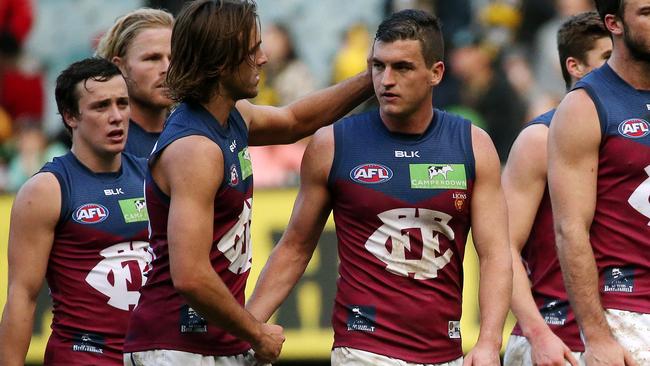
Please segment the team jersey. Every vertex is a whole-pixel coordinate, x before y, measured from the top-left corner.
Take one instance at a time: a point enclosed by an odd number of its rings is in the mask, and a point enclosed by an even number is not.
[[[334,347],[350,347],[416,363],[441,363],[462,357],[460,328],[462,293],[462,264],[467,236],[470,226],[470,210],[475,172],[471,136],[471,122],[434,108],[434,116],[426,132],[418,136],[391,133],[383,123],[377,110],[344,119],[334,125],[335,152],[328,183],[331,194],[340,260],[338,285],[333,315]]]
[[[124,151],[138,157],[148,158],[153,149],[154,146],[160,135],[160,132],[148,132],[132,120],[130,120],[127,140]]]
[[[221,149],[224,161],[223,181],[216,194],[214,204],[213,244],[210,254],[211,266],[243,307],[244,301],[244,289],[251,265],[250,226],[253,188],[252,167],[248,150],[247,126],[236,108],[232,110],[224,126],[200,105],[182,103],[170,116],[150,158],[150,164],[154,163],[164,149],[176,140],[193,135],[208,137]],[[182,296],[175,291],[170,274],[167,233],[170,198],[160,190],[148,172],[145,187],[147,206],[149,211],[151,230],[150,238],[155,257],[147,285],[142,290],[141,301],[133,313],[129,326],[125,349],[128,353],[158,349],[175,350],[213,356],[229,356],[243,353],[250,349],[250,345],[213,324],[209,324],[201,315],[188,305]]]
[[[584,89],[595,104],[600,123],[602,135],[599,153],[597,184],[597,198],[593,221],[590,230],[590,240],[594,253],[599,274],[599,285],[603,307],[650,314],[650,185],[650,98],[650,91],[636,90],[616,74],[609,65],[605,64],[592,72],[576,84],[575,89]]]
[[[580,331],[574,314],[570,306],[564,285],[560,266],[555,247],[555,240],[551,204],[549,193],[547,186],[540,202],[528,239],[521,252],[521,257],[526,267],[531,284],[531,290],[533,297],[544,320],[551,330],[574,352],[584,352],[584,345],[580,337]],[[535,118],[523,128],[535,125],[545,125],[548,129],[555,111],[554,109]],[[511,333],[515,335],[524,336],[520,327],[517,323]]]
[[[145,273],[150,269],[151,256],[147,239],[147,213],[143,191],[143,185],[146,161],[126,154],[122,154],[120,171],[115,173],[94,173],[81,163],[71,152],[45,165],[40,172],[51,172],[57,179],[61,188],[61,212],[56,228],[46,274],[46,278],[53,302],[52,333],[46,349],[44,365],[123,365],[122,350],[130,312],[138,302],[140,288],[146,281]]]

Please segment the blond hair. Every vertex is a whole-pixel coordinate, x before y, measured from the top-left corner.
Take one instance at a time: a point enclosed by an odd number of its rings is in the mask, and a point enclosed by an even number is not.
[[[95,55],[111,61],[115,56],[124,57],[130,44],[140,32],[144,29],[160,27],[167,28],[172,28],[174,20],[173,15],[163,10],[147,8],[142,8],[131,12],[117,19],[113,26],[103,35],[99,42]]]

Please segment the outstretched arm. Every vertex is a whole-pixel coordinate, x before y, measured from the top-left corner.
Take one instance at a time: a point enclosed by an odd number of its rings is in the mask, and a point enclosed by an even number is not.
[[[261,274],[254,291],[247,305],[248,310],[260,321],[267,321],[288,295],[303,273],[311,258],[330,212],[330,196],[327,186],[327,180],[332,162],[334,145],[332,127],[326,127],[315,135],[306,150],[303,159],[301,169],[301,184],[288,227],[278,244],[274,249]]]
[[[531,345],[532,361],[534,365],[551,365],[564,366],[565,359],[574,366],[578,363],[571,354],[570,350],[551,330],[542,317],[533,299],[529,280],[521,258],[521,251],[527,241],[541,201],[547,186],[547,144],[548,128],[542,123],[525,128],[514,143],[502,176],[502,184],[508,210],[508,231],[513,263],[513,287],[511,308],[518,321],[524,335]],[[548,243],[548,250],[554,251],[554,243]]]
[[[12,210],[9,238],[8,261],[9,267],[7,301],[0,325],[0,364],[5,366],[16,365],[23,365],[31,337],[37,296],[43,284],[50,252],[53,244],[55,228],[60,214],[61,204],[60,184],[52,173],[42,173],[34,176],[18,192]]]
[[[548,142],[548,169],[549,185],[553,209],[557,249],[565,284],[571,304],[584,337],[586,350],[585,357],[587,365],[601,365],[619,364],[634,365],[629,356],[615,340],[607,323],[599,294],[597,269],[593,252],[589,239],[589,232],[595,212],[599,152],[601,133],[595,106],[585,91],[580,89],[571,92],[566,96],[558,108],[550,128]]]
[[[279,355],[284,338],[281,327],[261,323],[242,307],[213,268],[210,261],[210,252],[212,247],[214,207],[215,195],[223,179],[223,159],[221,151],[218,146],[202,136],[189,136],[176,141],[166,148],[151,170],[156,181],[164,191],[169,192],[170,204],[168,223],[168,241],[170,268],[171,275],[175,289],[184,297],[188,304],[208,320],[238,337],[249,342],[262,362],[274,362]]]
[[[260,106],[254,105],[246,100],[237,101],[236,106],[246,121],[249,127],[249,145],[267,145],[292,143],[312,134],[318,129],[336,121],[371,96],[373,92],[370,75],[367,71],[333,86],[312,93],[284,107]]]
[[[471,203],[471,211],[472,233],[480,264],[479,300],[480,310],[480,330],[478,342],[475,347],[465,358],[464,365],[498,365],[502,338],[502,331],[509,306],[512,288],[512,276],[511,257],[508,244],[506,206],[500,181],[500,163],[494,146],[488,135],[477,127],[472,126],[472,141],[475,160],[476,174]]]

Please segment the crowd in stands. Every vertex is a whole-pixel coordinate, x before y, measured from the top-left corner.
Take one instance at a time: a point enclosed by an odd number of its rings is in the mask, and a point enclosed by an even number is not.
[[[382,2],[386,13],[408,7],[416,7],[434,12],[441,18],[446,40],[446,70],[443,84],[436,91],[433,102],[434,107],[452,111],[470,119],[489,133],[494,141],[501,159],[505,161],[511,144],[523,123],[531,117],[556,105],[565,93],[555,45],[555,33],[564,18],[593,8],[592,0],[376,0]],[[38,19],[35,14],[41,0],[0,0],[0,193],[12,193],[48,160],[65,152],[69,142],[61,124],[61,133],[47,132],[43,125],[47,93],[46,81],[48,71],[23,50]],[[293,40],[296,35],[290,21],[265,23],[262,31],[263,47],[270,60],[264,69],[256,104],[283,105],[322,86],[317,80],[329,80],[333,83],[353,75],[366,67],[366,59],[373,35],[369,30],[372,26],[361,23],[350,24],[340,39],[340,46],[331,59],[330,76],[316,77]],[[251,149],[256,187],[277,188],[297,185],[301,158],[307,142],[303,140],[295,144]],[[178,11],[183,0],[151,0],[143,5]],[[260,3],[271,1],[282,7],[281,0],[256,0]],[[372,108],[374,103],[370,100],[363,108]]]

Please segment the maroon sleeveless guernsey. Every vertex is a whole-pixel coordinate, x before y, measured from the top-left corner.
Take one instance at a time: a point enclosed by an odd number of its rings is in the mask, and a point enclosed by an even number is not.
[[[350,347],[416,363],[442,363],[462,357],[460,326],[462,295],[462,263],[470,222],[470,209],[474,176],[474,158],[471,140],[471,122],[436,109],[432,121],[424,134],[415,136],[391,133],[382,122],[377,110],[345,119],[334,125],[335,153],[329,178],[340,260],[338,287],[333,315],[334,347]]]
[[[44,365],[123,365],[123,344],[130,312],[138,303],[140,288],[145,282],[152,258],[147,240],[147,212],[144,202],[143,183],[147,161],[126,154],[122,155],[120,172],[111,173],[93,173],[70,152],[45,165],[40,172],[52,172],[59,182],[61,190],[61,214],[56,228],[47,268],[46,277],[53,303],[52,333],[47,344],[44,360]]]
[[[531,284],[531,291],[536,304],[544,320],[549,327],[573,352],[584,352],[584,345],[580,337],[580,331],[573,311],[570,306],[564,285],[560,266],[556,250],[551,203],[548,188],[546,188],[536,214],[529,237],[521,253],[521,257],[526,267]],[[534,119],[526,127],[537,124],[550,125],[555,109],[554,109]],[[518,322],[511,334],[524,336]]]
[[[590,229],[590,241],[594,251],[599,274],[599,285],[603,307],[650,314],[650,122],[650,91],[636,90],[617,75],[607,63],[592,72],[576,84],[576,89],[584,89],[594,102],[600,121],[602,136],[599,154],[597,185],[597,200],[593,222]]]
[[[213,245],[210,254],[210,261],[215,271],[240,304],[244,305],[244,290],[251,265],[250,226],[253,187],[251,164],[247,149],[247,128],[240,114],[234,108],[228,117],[227,126],[223,126],[202,106],[182,103],[170,116],[150,159],[155,159],[172,142],[186,136],[199,135],[207,137],[219,146],[223,154],[224,164],[223,181],[215,197],[214,206]],[[170,274],[167,233],[167,226],[170,198],[159,189],[149,172],[146,179],[145,194],[150,217],[151,245],[155,255],[153,267],[139,303],[132,315],[125,343],[125,353],[160,349],[175,350],[211,356],[229,356],[243,353],[250,349],[250,345],[215,325],[207,322],[200,314],[190,307],[182,296],[175,291]]]

